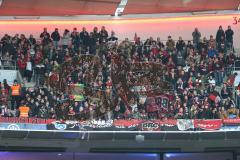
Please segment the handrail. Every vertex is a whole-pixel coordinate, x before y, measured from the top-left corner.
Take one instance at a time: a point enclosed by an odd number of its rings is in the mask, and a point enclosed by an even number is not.
[[[17,70],[17,65],[15,60],[9,60],[1,59],[0,62],[0,69],[6,69],[4,70],[8,69],[13,70]]]
[[[26,129],[15,130],[7,129],[1,129],[0,127],[0,130],[5,131],[25,132],[44,132],[61,133],[67,133],[65,132],[72,133],[104,133],[114,133],[112,134],[119,133],[125,133],[125,134],[129,133],[133,133],[137,134],[144,133],[148,134],[151,133],[174,133],[178,134],[181,133],[190,134],[207,133],[218,133],[235,132],[240,132],[240,131],[236,130],[227,131],[223,130],[206,130],[198,131],[200,130],[192,131],[119,131],[91,131],[87,130],[85,131],[77,130],[79,131],[67,130],[48,130]]]

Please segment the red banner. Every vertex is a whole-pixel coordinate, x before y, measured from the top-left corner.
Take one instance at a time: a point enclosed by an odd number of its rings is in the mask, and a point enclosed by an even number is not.
[[[177,125],[177,119],[169,119],[167,120],[153,120],[156,122],[160,124],[161,125],[173,125],[173,126]]]
[[[49,124],[55,121],[57,120],[51,119],[46,119],[34,118],[30,118],[14,117],[0,117],[0,123],[24,123],[39,124]]]
[[[240,124],[240,119],[223,119],[223,123],[226,124]]]
[[[143,122],[145,121],[143,120],[115,120],[113,123],[114,126],[119,126],[128,127],[138,125]]]
[[[217,130],[221,128],[222,124],[223,124],[221,119],[218,119],[214,120],[194,120],[194,128],[199,128],[205,130]]]

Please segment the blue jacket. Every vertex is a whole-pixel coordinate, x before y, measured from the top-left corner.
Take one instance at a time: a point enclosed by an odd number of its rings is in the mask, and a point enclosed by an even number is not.
[[[215,49],[211,49],[208,51],[208,55],[211,59],[212,58],[216,55],[217,55],[217,51]]]

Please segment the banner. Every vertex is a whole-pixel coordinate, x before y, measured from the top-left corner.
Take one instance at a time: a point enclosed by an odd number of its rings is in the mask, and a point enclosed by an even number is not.
[[[15,117],[0,117],[0,123],[25,123],[40,124],[49,124],[55,121],[57,120],[51,119],[45,119],[35,118],[31,118]]]
[[[221,119],[217,119],[213,120],[194,120],[194,128],[197,128],[205,130],[218,130],[222,127],[222,123],[223,124]]]
[[[176,131],[178,130],[176,125],[178,121],[174,120],[164,120],[166,121],[156,120],[149,121],[141,120],[116,120],[114,121],[91,121],[75,122],[71,122],[69,121],[65,123],[61,122],[56,122],[47,125],[47,129],[50,130],[70,130],[89,131]]]
[[[71,95],[69,96],[70,100],[73,100],[77,102],[80,102],[86,99],[85,98],[83,95]]]
[[[178,118],[177,123],[178,130],[183,131],[185,131],[190,129],[194,129],[194,120],[186,119],[179,119]]]
[[[80,121],[58,121],[50,119],[48,120],[36,118],[27,118],[5,117],[0,117],[0,129],[3,130],[7,129],[16,130],[55,130],[66,131],[70,130],[75,131],[192,131],[197,130],[216,131],[214,130],[230,131],[234,130],[240,131],[240,119],[226,119],[222,120],[222,119],[201,120],[195,119],[196,120],[190,119],[181,119],[175,120],[177,119],[161,120],[140,120],[136,119],[128,120],[112,120],[106,121],[102,120]]]
[[[9,130],[47,130],[47,125],[45,124],[32,124],[16,123],[0,123],[0,129],[2,130],[6,130],[4,129]]]
[[[114,126],[118,128],[129,128],[138,126],[141,122],[144,122],[144,120],[115,120],[113,123]]]
[[[69,130],[76,131],[80,130],[79,124],[69,125],[70,124],[59,123],[56,123],[52,124],[47,124],[47,130],[62,130],[60,131]]]
[[[139,129],[142,131],[173,131],[178,130],[177,127],[177,120],[163,120],[165,121],[157,120],[154,120],[150,121],[146,121],[142,122]]]
[[[240,119],[223,119],[223,123],[226,124],[240,124]]]
[[[220,128],[220,131],[240,131],[240,126],[224,126]]]
[[[160,125],[159,124],[152,121],[147,121],[143,123],[140,125],[140,130],[145,131],[160,131],[161,129]]]
[[[80,122],[81,126],[86,130],[90,130],[91,132],[91,130],[98,131],[111,130],[109,131],[114,130],[113,125],[113,121],[111,120],[107,121],[101,120],[91,120],[93,121],[88,121]]]

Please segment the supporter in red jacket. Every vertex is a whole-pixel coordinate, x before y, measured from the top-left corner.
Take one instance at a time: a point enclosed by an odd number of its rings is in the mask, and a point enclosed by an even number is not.
[[[18,60],[17,62],[19,70],[23,78],[25,75],[26,63],[27,65],[24,55],[21,55],[21,56]]]
[[[43,56],[41,51],[38,49],[35,55],[34,62],[35,66],[36,65],[42,64],[41,63],[43,59]]]

